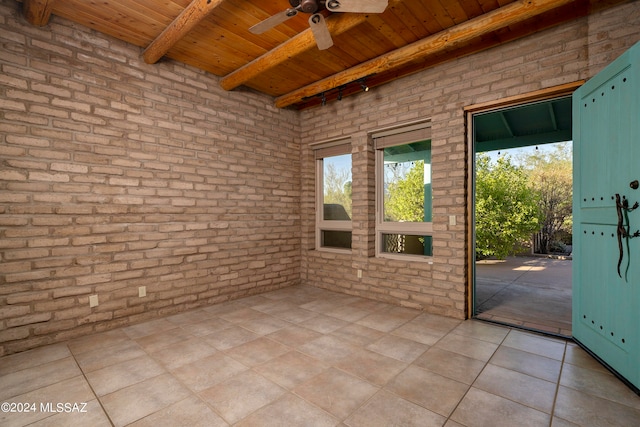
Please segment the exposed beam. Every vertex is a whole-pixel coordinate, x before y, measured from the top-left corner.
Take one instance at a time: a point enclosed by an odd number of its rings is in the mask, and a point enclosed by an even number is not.
[[[507,5],[493,11],[477,17],[393,51],[286,94],[276,98],[275,103],[277,107],[282,108],[292,105],[304,99],[370,75],[387,71],[425,58],[431,55],[443,52],[454,45],[468,42],[477,37],[533,17],[566,4],[574,2],[576,0],[522,0]]]
[[[255,77],[304,52],[315,47],[316,43],[311,30],[307,29],[275,48],[222,78],[220,82],[221,87],[226,90],[231,90],[250,80]],[[368,15],[364,14],[344,13],[337,13],[329,16],[326,20],[327,25],[331,34],[335,36],[347,31],[366,21]],[[403,0],[390,0],[387,8],[392,7]]]
[[[504,113],[505,112],[500,112],[499,115],[506,129],[509,134],[509,136],[514,137],[514,134],[512,129]]]
[[[551,122],[552,122],[553,130],[558,130],[558,125],[556,115],[552,103],[548,103],[547,106]]]
[[[145,50],[142,55],[145,62],[149,64],[155,63],[167,53],[172,46],[188,33],[205,18],[217,7],[225,0],[193,0],[180,14],[180,15],[171,22],[163,31]]]
[[[220,82],[221,87],[226,90],[231,90],[237,87],[264,72],[310,49],[316,47],[316,43],[311,29],[307,29],[275,48],[222,78]],[[336,14],[329,16],[326,21],[329,30],[332,35],[337,35],[346,31],[360,24],[366,20],[366,14]]]
[[[44,26],[48,24],[50,17],[54,0],[23,0],[23,14],[26,20],[31,24],[37,26]]]

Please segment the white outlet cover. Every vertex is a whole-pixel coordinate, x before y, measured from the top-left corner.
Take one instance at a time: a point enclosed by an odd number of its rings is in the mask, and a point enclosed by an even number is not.
[[[98,299],[98,295],[93,295],[89,296],[89,302],[90,308],[98,306],[99,302]]]

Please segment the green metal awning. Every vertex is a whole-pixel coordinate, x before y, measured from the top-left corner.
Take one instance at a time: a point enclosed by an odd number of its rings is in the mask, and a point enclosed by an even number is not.
[[[572,107],[571,96],[478,114],[474,116],[475,144],[476,152],[482,152],[568,141],[572,140]]]

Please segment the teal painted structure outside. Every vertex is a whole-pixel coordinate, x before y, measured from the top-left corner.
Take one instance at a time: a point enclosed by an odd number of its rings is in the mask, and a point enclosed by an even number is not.
[[[508,149],[568,141],[572,140],[572,101],[571,96],[549,100],[545,100],[487,112],[475,114],[473,118],[474,140],[475,153]]]
[[[640,389],[640,238],[620,239],[623,252],[619,276],[620,245],[618,239],[618,212],[616,208],[616,194],[627,199],[630,207],[640,199],[640,189],[633,189],[630,183],[640,179],[640,43],[638,43],[577,90],[573,97],[573,124],[574,154],[573,309],[572,330],[575,339],[591,351],[637,389]],[[625,226],[632,233],[640,228],[640,208],[622,217]]]
[[[396,162],[400,163],[423,161],[427,169],[431,170],[431,140],[424,140],[402,145],[388,147],[384,149],[384,161],[392,163]],[[432,178],[429,171],[424,184],[424,197],[423,208],[424,212],[423,219],[424,222],[432,222],[433,201],[432,198]],[[428,256],[433,256],[433,236],[419,236],[424,240],[423,247],[424,245],[423,255]]]

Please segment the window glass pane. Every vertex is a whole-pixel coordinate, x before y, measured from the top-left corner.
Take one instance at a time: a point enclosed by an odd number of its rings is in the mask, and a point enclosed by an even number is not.
[[[327,247],[340,248],[351,249],[352,236],[352,232],[348,231],[321,230],[321,236],[322,240],[321,247]]]
[[[384,169],[383,173],[384,185],[384,221],[393,222],[432,222],[431,160],[431,140],[384,148]]]
[[[432,237],[430,236],[409,235],[401,234],[382,234],[382,252],[403,254],[420,255],[432,256]]]
[[[352,217],[352,195],[351,154],[323,158],[323,220],[329,220],[350,221]]]

